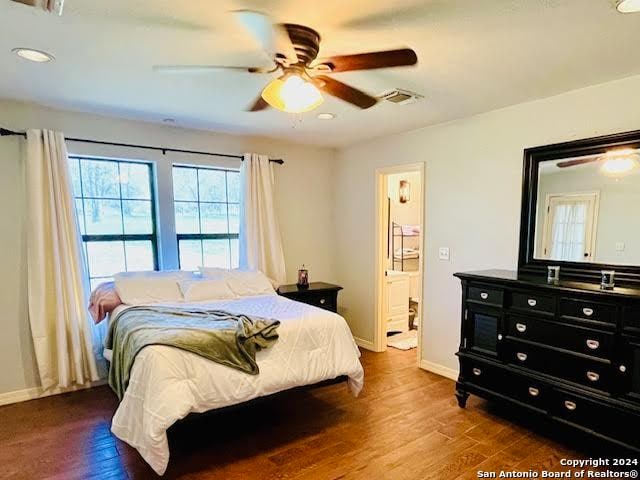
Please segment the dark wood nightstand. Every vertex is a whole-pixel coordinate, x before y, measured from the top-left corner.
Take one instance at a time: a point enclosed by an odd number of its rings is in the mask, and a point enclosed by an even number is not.
[[[296,284],[288,285],[283,285],[278,288],[277,293],[282,296],[297,301],[328,310],[333,312],[337,312],[337,296],[342,287],[335,285],[322,282],[312,282],[307,289],[300,289]]]

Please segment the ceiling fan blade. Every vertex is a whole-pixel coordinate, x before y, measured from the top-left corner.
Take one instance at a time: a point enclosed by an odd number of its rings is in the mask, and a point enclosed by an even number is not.
[[[350,55],[335,56],[320,60],[316,65],[328,65],[332,72],[338,72],[373,69],[415,65],[418,61],[416,53],[411,49],[398,49],[388,51],[374,52]]]
[[[601,160],[598,158],[592,158],[590,159],[580,159],[558,162],[557,165],[558,168],[565,168],[595,162]]]
[[[233,13],[238,21],[254,38],[261,46],[264,51],[273,59],[277,57],[286,59],[288,64],[294,64],[298,62],[298,58],[295,49],[287,31],[283,25],[275,24],[269,16],[260,12],[249,10],[235,10]]]
[[[222,71],[242,71],[250,73],[270,73],[276,71],[277,67],[270,68],[258,67],[225,66],[213,65],[157,65],[152,67],[154,72],[170,74],[189,74],[208,73]]]
[[[263,96],[259,96],[255,101],[247,110],[247,111],[252,112],[260,111],[269,108],[269,104],[261,97]]]
[[[370,108],[378,102],[376,98],[364,92],[334,79],[324,75],[320,75],[313,78],[313,81],[316,86],[327,93],[349,103],[353,104],[362,109]]]

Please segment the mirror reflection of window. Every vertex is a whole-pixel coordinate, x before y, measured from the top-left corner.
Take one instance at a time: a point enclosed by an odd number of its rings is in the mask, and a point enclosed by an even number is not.
[[[604,152],[582,156],[558,158],[540,162],[538,172],[534,258],[548,260],[580,262],[591,262],[616,265],[640,265],[640,217],[637,207],[640,203],[640,149],[615,148]]]
[[[557,195],[549,196],[547,203],[547,218],[545,224],[546,235],[544,247],[545,258],[555,260],[581,262],[590,260],[592,256],[592,241],[595,237],[595,231],[596,227],[595,216],[597,209],[597,193],[586,195]]]

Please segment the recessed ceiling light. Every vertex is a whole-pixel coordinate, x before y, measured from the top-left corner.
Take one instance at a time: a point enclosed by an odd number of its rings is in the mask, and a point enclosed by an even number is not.
[[[33,49],[27,48],[13,48],[12,52],[21,57],[25,59],[33,62],[42,63],[49,62],[54,60],[54,56],[48,53],[41,51]]]
[[[335,118],[336,116],[335,114],[331,113],[319,113],[317,116],[318,119],[325,120],[331,120]]]
[[[629,13],[640,12],[640,0],[618,0],[617,6],[617,10],[621,13]]]

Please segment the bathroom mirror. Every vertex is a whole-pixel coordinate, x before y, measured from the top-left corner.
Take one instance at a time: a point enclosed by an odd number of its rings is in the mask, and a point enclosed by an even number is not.
[[[613,269],[626,275],[628,281],[640,280],[640,196],[640,131],[529,149],[525,151],[521,240],[520,249],[520,270],[543,271],[549,265],[559,265],[566,275],[583,278],[598,278],[601,269]]]

